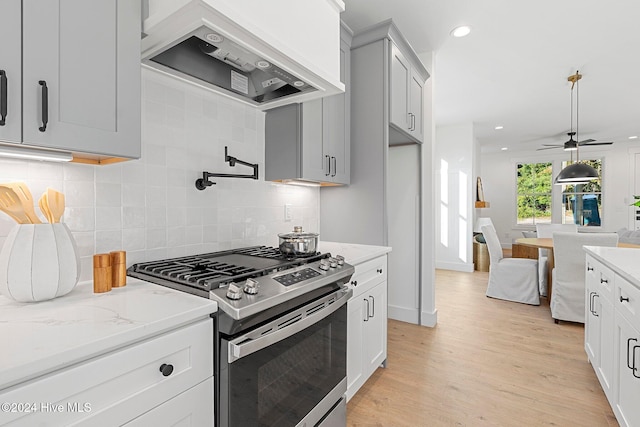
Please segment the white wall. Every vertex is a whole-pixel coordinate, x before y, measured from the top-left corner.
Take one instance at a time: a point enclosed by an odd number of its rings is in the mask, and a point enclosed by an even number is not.
[[[515,195],[516,177],[515,166],[517,162],[544,162],[555,161],[557,165],[564,160],[568,160],[568,155],[562,150],[547,150],[543,152],[531,151],[505,152],[481,154],[481,173],[486,201],[490,201],[490,208],[482,210],[482,216],[490,216],[504,248],[510,247],[513,240],[522,236],[522,230],[532,230],[532,226],[516,226],[516,208]],[[634,169],[632,160],[635,153],[640,152],[640,143],[616,142],[614,144],[598,150],[594,148],[582,149],[580,153],[580,159],[603,158],[603,175],[602,179],[603,199],[601,214],[603,225],[597,229],[604,231],[615,231],[621,228],[630,226],[632,208],[628,206],[632,202]],[[554,192],[560,193],[560,186],[554,186]],[[560,221],[559,215],[555,221]]]
[[[142,114],[142,159],[112,165],[97,166],[0,159],[0,182],[26,181],[36,201],[47,186],[65,192],[67,208],[63,220],[70,228],[78,246],[82,267],[81,280],[92,279],[92,254],[123,249],[127,251],[127,264],[144,261],[253,245],[278,246],[277,233],[291,231],[294,225],[302,225],[305,230],[317,233],[319,226],[319,190],[315,188],[288,186],[264,181],[264,114],[251,107],[145,69],[143,73]],[[203,171],[248,174],[252,170],[241,165],[231,168],[224,161],[224,146],[229,146],[229,154],[245,161],[259,164],[259,180],[221,178],[212,180],[218,184],[203,191],[196,190],[194,183]],[[15,223],[7,216],[0,213],[0,247]],[[284,222],[284,203],[292,204],[293,222]]]
[[[436,233],[436,268],[472,272],[473,268],[472,246],[471,241],[474,217],[474,199],[476,178],[474,164],[475,144],[473,132],[473,124],[450,125],[436,127],[435,150],[433,162],[436,175],[436,181],[434,202],[437,228]]]

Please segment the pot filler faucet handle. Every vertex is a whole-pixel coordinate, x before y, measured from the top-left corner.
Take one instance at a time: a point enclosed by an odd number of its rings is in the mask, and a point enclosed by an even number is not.
[[[231,282],[228,286],[227,292],[226,295],[228,299],[234,300],[238,300],[242,298],[242,290],[235,282]]]
[[[258,293],[258,288],[259,286],[258,281],[255,280],[250,278],[247,278],[243,289],[246,294],[254,295]]]

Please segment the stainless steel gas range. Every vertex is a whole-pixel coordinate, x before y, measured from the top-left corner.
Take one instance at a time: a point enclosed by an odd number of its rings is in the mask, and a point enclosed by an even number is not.
[[[346,426],[346,367],[347,303],[352,291],[346,286],[355,269],[341,257],[318,253],[302,258],[287,258],[276,248],[258,246],[137,264],[129,268],[128,275],[218,301],[219,311],[215,319],[215,403],[216,425],[222,427],[249,426]]]

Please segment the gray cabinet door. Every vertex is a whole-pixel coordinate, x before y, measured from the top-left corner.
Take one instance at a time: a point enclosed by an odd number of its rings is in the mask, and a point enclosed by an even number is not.
[[[0,125],[0,141],[4,142],[21,143],[21,125],[22,121],[21,112],[21,49],[20,41],[21,37],[21,0],[3,0],[0,16],[0,40],[2,44],[0,58],[0,71],[2,82],[0,89],[0,96],[3,106],[2,111],[6,105],[6,114],[3,110],[4,123]]]
[[[23,142],[35,145],[98,154],[128,157],[140,157],[140,2],[128,0],[104,1],[66,0],[62,1],[34,0],[23,2]],[[45,83],[49,101],[44,106],[43,97]],[[47,111],[48,123],[44,127],[43,114]]]
[[[402,131],[408,132],[410,126],[409,117],[409,90],[411,75],[411,67],[409,62],[395,44],[391,43],[390,91],[390,123]]]
[[[324,149],[324,136],[325,128],[323,120],[323,98],[303,103],[302,114],[302,174],[301,178],[314,181],[325,181],[329,179],[328,156]]]
[[[423,96],[424,98],[423,89],[424,83],[419,75],[412,70],[410,84],[410,106],[409,110],[411,119],[412,120],[410,129],[411,133],[419,142],[423,142],[424,138],[424,128],[423,119],[424,113]]]
[[[335,95],[324,99],[324,116],[327,123],[326,133],[325,150],[329,152],[330,172],[331,182],[345,184],[350,184],[350,75],[351,71],[350,62],[350,45],[342,39],[341,44],[341,81],[345,84],[346,90],[344,94]]]

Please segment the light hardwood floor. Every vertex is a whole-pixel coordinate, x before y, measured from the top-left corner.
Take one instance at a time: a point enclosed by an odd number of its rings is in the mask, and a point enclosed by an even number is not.
[[[436,307],[438,311],[438,323],[435,329],[389,320],[387,369],[378,369],[348,404],[348,426],[611,426],[619,426],[583,350],[584,330],[582,325],[562,322],[556,325],[550,317],[548,304],[532,306],[488,298],[484,295],[489,274],[481,272],[467,273],[439,270],[436,274]]]

